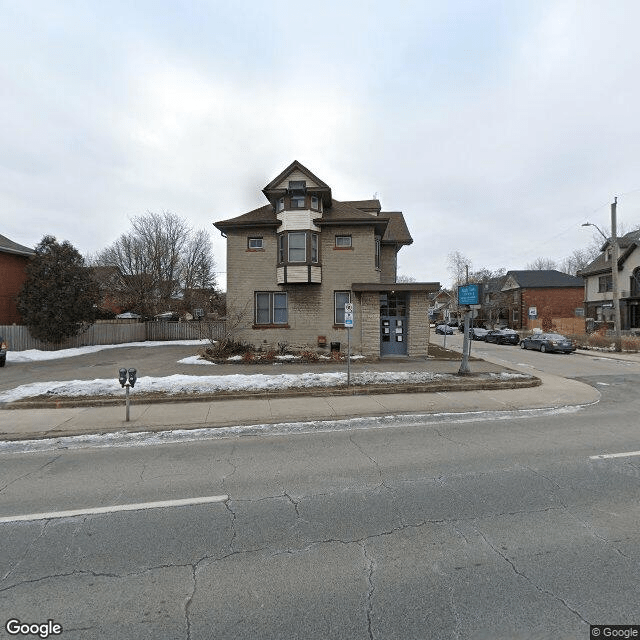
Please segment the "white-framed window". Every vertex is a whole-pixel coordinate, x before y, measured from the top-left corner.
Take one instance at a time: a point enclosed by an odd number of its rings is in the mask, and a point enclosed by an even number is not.
[[[349,235],[335,235],[335,244],[336,248],[352,248],[352,237]]]
[[[319,249],[318,251],[319,241],[318,234],[311,234],[311,263],[319,263]]]
[[[261,237],[251,237],[249,238],[248,239],[248,248],[251,250],[261,250],[264,248],[263,243],[263,238]]]
[[[284,234],[278,235],[278,260],[280,264],[286,262],[286,238]]]
[[[351,302],[351,291],[334,291],[334,319],[336,325],[344,325],[345,321],[345,304]]]
[[[278,199],[276,207],[276,212],[280,212],[284,210],[285,200],[284,202],[284,197],[282,197]]]
[[[290,199],[291,209],[305,209],[305,195],[292,195]]]
[[[311,196],[311,208],[315,210],[319,210],[319,198],[316,196]]]
[[[288,262],[306,262],[306,232],[290,232],[288,235]]]
[[[255,292],[255,322],[257,325],[276,324],[288,324],[288,306],[287,293],[281,292]]]

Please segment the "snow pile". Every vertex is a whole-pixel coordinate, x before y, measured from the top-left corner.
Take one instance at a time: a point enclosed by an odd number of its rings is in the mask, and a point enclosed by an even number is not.
[[[97,345],[51,351],[35,350],[13,351],[9,350],[7,353],[7,362],[26,362],[41,361],[75,357],[86,354],[95,353],[103,350],[119,348],[141,347],[176,346],[199,346],[211,343],[208,339],[201,340],[158,341],[149,341],[128,343],[111,345]]]
[[[298,388],[325,388],[346,385],[348,375],[343,372],[333,372],[317,373],[309,372],[298,374],[284,374],[276,375],[258,374],[246,375],[240,374],[217,376],[191,376],[178,374],[165,377],[140,377],[131,393],[142,392],[162,392],[170,395],[175,394],[256,391],[277,391]],[[111,379],[56,381],[26,384],[14,389],[0,393],[0,402],[11,402],[27,398],[40,396],[57,397],[84,396],[115,396],[124,393],[117,380]],[[355,373],[351,377],[352,384],[357,385],[424,383],[439,379],[453,379],[457,377],[449,374],[435,374],[427,372],[372,372]]]

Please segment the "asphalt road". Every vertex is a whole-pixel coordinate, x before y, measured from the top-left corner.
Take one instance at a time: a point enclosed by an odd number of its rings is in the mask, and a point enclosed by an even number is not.
[[[589,624],[640,624],[637,595],[640,591],[640,456],[592,457],[640,451],[638,374],[596,359],[578,374],[602,391],[602,402],[581,410],[542,415],[516,414],[437,419],[411,426],[355,430],[283,436],[254,436],[145,447],[74,450],[0,455],[0,518],[100,507],[220,495],[222,502],[0,523],[0,611],[5,619],[40,622],[52,619],[63,626],[63,638],[278,638],[430,638],[439,639],[589,638]],[[550,354],[530,353],[534,366],[556,366]],[[556,356],[559,360],[579,366],[580,356]]]

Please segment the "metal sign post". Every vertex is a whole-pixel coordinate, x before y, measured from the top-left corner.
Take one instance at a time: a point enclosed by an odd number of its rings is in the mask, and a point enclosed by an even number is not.
[[[347,330],[348,347],[347,356],[347,387],[351,386],[350,385],[350,360],[351,356],[350,343],[350,332],[353,327],[354,323],[353,314],[353,303],[345,303],[345,326]]]

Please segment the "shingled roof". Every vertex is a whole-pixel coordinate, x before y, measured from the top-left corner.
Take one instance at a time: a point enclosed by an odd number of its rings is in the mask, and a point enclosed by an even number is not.
[[[611,261],[607,259],[607,250],[610,244],[610,240],[607,240],[601,248],[602,253],[593,261],[588,265],[579,271],[579,275],[585,277],[591,275],[595,275],[611,271]],[[618,242],[620,253],[618,263],[619,270],[626,260],[636,247],[640,246],[640,230],[636,230],[619,237]]]
[[[516,282],[520,288],[555,288],[578,287],[583,287],[584,285],[582,278],[572,276],[557,270],[511,270],[507,272],[507,281],[510,275]]]
[[[35,250],[31,248],[24,246],[12,241],[6,237],[0,234],[0,253],[7,253],[17,255],[30,256],[35,254]]]
[[[332,198],[330,188],[298,161],[294,161],[262,190],[265,195],[271,202],[239,216],[215,222],[214,226],[223,232],[236,228],[261,227],[278,228],[282,223],[276,215],[273,196],[281,191],[278,186],[293,171],[299,171],[306,175],[318,185],[313,191],[323,191],[324,210],[313,222],[318,226],[370,225],[375,227],[375,234],[382,236],[382,244],[407,245],[413,242],[402,213],[398,212],[381,212],[381,205],[378,199],[351,201],[338,201]]]

